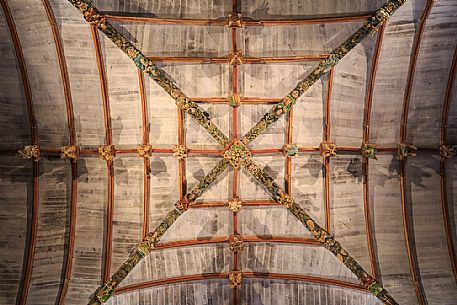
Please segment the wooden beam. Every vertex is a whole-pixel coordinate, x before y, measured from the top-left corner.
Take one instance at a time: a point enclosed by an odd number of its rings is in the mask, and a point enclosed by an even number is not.
[[[446,164],[447,158],[441,155],[440,159],[441,195],[441,199],[443,218],[445,228],[447,243],[454,278],[457,282],[457,265],[455,249],[453,241],[453,233],[451,220],[451,216],[449,209],[447,187],[447,182],[446,175],[447,177]],[[453,92],[457,71],[457,46],[454,53],[448,80],[445,99],[443,107],[441,129],[440,145],[447,145],[447,128],[449,116],[449,112],[451,107]]]
[[[410,213],[408,204],[406,201],[406,181],[405,174],[406,160],[400,155],[399,162],[400,186],[404,231],[404,234],[409,262],[409,266],[417,297],[420,305],[426,305],[427,303],[426,297],[419,271],[416,248],[412,237],[411,228]],[[412,53],[409,66],[408,73],[407,83],[404,96],[403,107],[400,129],[400,143],[404,143],[406,141],[407,123],[410,101],[416,68],[421,43],[427,20],[433,6],[434,0],[428,0],[421,17],[418,30],[415,35],[412,49]]]
[[[106,215],[106,223],[104,243],[104,262],[102,274],[102,282],[105,282],[109,279],[111,271],[112,243],[112,235],[114,211],[114,168],[113,161],[106,161],[107,166],[108,184],[108,193]],[[100,40],[98,31],[95,26],[91,26],[91,31],[96,55],[96,59],[99,73],[104,116],[105,132],[105,141],[106,145],[113,145],[112,136],[111,119],[109,101],[107,83],[103,58],[103,54],[101,50]]]
[[[367,238],[368,251],[369,251],[371,267],[374,278],[380,280],[379,275],[379,271],[376,251],[375,250],[371,211],[370,207],[369,194],[369,159],[363,156],[362,161],[363,189],[364,209],[365,223],[365,227]],[[369,143],[370,137],[370,126],[372,107],[373,94],[380,54],[385,31],[386,24],[383,24],[378,32],[374,52],[372,59],[370,75],[365,102],[363,132],[363,143]]]
[[[65,100],[67,120],[69,132],[69,141],[71,146],[76,146],[77,142],[73,106],[69,76],[65,56],[61,35],[53,10],[48,0],[42,0],[42,2],[52,33],[58,59],[62,81]],[[66,249],[66,253],[61,283],[57,297],[56,304],[64,304],[69,285],[71,278],[74,251],[77,204],[78,175],[77,170],[77,160],[70,160],[71,164],[71,181],[70,212],[68,244]]]
[[[33,264],[35,253],[37,234],[39,206],[39,178],[40,174],[39,161],[32,161],[33,189],[33,195],[30,222],[28,221],[27,236],[23,256],[24,257],[21,275],[21,284],[18,290],[16,300],[16,304],[21,305],[25,305],[27,302],[29,289],[31,281],[33,269]],[[20,40],[17,31],[15,23],[8,5],[5,0],[0,0],[0,4],[9,30],[19,68],[20,73],[27,106],[28,119],[30,127],[31,143],[38,146],[37,125],[34,110],[32,92],[28,76],[27,68],[24,57]]]
[[[330,194],[330,160],[328,157],[323,159],[324,187],[324,200],[325,222],[325,227],[328,232],[331,233],[331,217]],[[330,142],[331,128],[331,110],[330,106],[331,102],[333,81],[334,75],[334,69],[332,68],[328,75],[327,90],[327,94],[325,104],[325,111],[323,131],[323,142]]]
[[[225,201],[199,201],[201,202],[196,202],[191,205],[190,208],[203,208],[218,207],[222,207],[227,206],[227,202]],[[273,200],[248,200],[244,201],[243,199],[243,206],[264,206],[279,205]]]

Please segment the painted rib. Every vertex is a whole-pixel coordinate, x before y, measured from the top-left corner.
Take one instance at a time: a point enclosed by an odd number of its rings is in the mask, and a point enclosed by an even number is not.
[[[451,216],[449,209],[447,189],[446,168],[446,162],[447,158],[441,156],[440,159],[441,187],[441,198],[443,217],[445,228],[447,243],[454,278],[457,282],[457,266],[456,255],[453,240],[453,236],[451,220],[450,221]],[[447,127],[451,102],[452,102],[453,90],[457,72],[457,46],[453,58],[449,76],[447,85],[445,101],[443,107],[440,145],[446,145],[447,141]]]
[[[134,251],[131,252],[128,258],[110,278],[104,282],[104,284],[97,289],[92,296],[88,304],[91,305],[99,305],[109,299],[119,285],[142,259],[153,249],[165,232],[169,229],[179,216],[180,216],[185,212],[184,208],[177,206],[176,208],[170,211],[164,219],[154,231],[147,234],[147,235]],[[214,182],[221,173],[225,171],[228,166],[228,162],[224,159],[218,162],[206,176],[202,178],[192,191],[186,194],[185,198],[191,204]]]
[[[330,195],[330,159],[325,157],[323,161],[324,179],[324,197],[325,221],[325,227],[328,232],[331,232],[331,218]],[[323,137],[323,142],[329,142],[331,133],[331,110],[330,106],[332,94],[332,91],[334,72],[332,68],[329,72],[328,76],[327,97],[326,95],[325,109]]]
[[[104,262],[102,274],[102,282],[107,281],[111,272],[112,242],[112,235],[114,211],[114,170],[113,161],[107,161],[108,188],[106,216],[107,217],[106,224],[104,244]],[[91,30],[94,46],[99,74],[103,106],[105,130],[105,141],[106,145],[113,145],[112,136],[111,118],[107,85],[107,81],[102,52],[101,50],[99,34],[95,26],[91,26]]]
[[[374,243],[374,235],[373,231],[369,198],[369,182],[368,178],[369,174],[369,158],[363,157],[362,169],[364,192],[364,204],[365,226],[367,237],[367,243],[369,252],[372,271],[373,276],[377,279],[379,279],[379,270]],[[370,137],[370,123],[372,108],[373,92],[376,78],[376,74],[385,30],[385,23],[379,30],[372,59],[372,62],[369,81],[365,103],[363,138],[363,143],[369,143]]]
[[[382,302],[389,305],[398,304],[383,286],[365,271],[361,265],[357,263],[353,257],[342,247],[340,243],[333,238],[334,237],[318,224],[289,196],[285,192],[263,169],[250,158],[244,161],[243,166],[261,183],[265,186],[275,201],[288,209],[314,236],[324,247],[337,257],[361,282],[365,288],[371,292]]]
[[[289,281],[295,281],[325,285],[335,286],[358,291],[366,291],[364,287],[359,285],[338,280],[316,277],[312,276],[291,274],[271,273],[243,272],[242,273],[243,278],[269,279]],[[220,279],[227,279],[230,274],[226,272],[220,273],[210,273],[190,275],[181,276],[163,279],[149,281],[141,283],[124,286],[118,289],[116,294],[122,294],[134,291],[160,286],[203,280]]]
[[[131,59],[140,70],[146,73],[173,98],[178,106],[189,114],[193,119],[210,133],[210,134],[220,145],[224,147],[228,144],[229,140],[222,132],[206,115],[204,110],[191,100],[177,87],[175,83],[167,77],[165,72],[160,69],[138,49],[118,31],[106,20],[106,16],[98,11],[89,0],[67,0],[81,12],[86,20],[91,23],[98,29]]]
[[[356,32],[341,45],[330,53],[328,57],[320,61],[318,65],[304,80],[299,82],[296,87],[268,112],[264,116],[243,138],[243,142],[246,144],[252,141],[272,124],[278,120],[281,116],[289,111],[300,97],[318,80],[324,75],[328,74],[335,65],[367,36],[377,31],[378,27],[382,25],[398,8],[406,2],[406,0],[390,0],[366,21],[365,25]]]
[[[32,276],[37,234],[39,202],[39,161],[33,161],[32,171],[33,179],[33,203],[31,211],[32,215],[27,234],[27,243],[24,249],[24,264],[22,268],[21,285],[18,291],[16,299],[16,304],[21,305],[25,305],[27,301],[30,284]],[[20,41],[17,32],[14,20],[8,5],[5,0],[0,0],[0,4],[3,11],[14,47],[16,57],[20,72],[27,105],[27,110],[29,122],[31,130],[31,143],[38,146],[37,127],[34,111],[32,94],[26,65]]]
[[[403,218],[405,242],[408,256],[411,274],[419,304],[423,305],[427,304],[426,296],[420,276],[418,275],[419,271],[416,249],[410,232],[411,228],[409,209],[406,200],[405,185],[406,181],[405,174],[406,160],[400,156],[399,163],[400,187]],[[434,0],[428,0],[420,20],[419,28],[415,36],[410,63],[408,71],[408,77],[405,91],[400,129],[400,143],[404,143],[406,139],[408,114],[413,83],[420,47],[427,20],[433,6]]]
[[[53,37],[60,69],[66,106],[67,123],[69,131],[70,139],[69,138],[70,145],[76,145],[76,131],[74,118],[73,103],[71,93],[71,88],[61,35],[59,30],[53,10],[48,0],[41,0],[46,13],[51,29]],[[70,209],[70,217],[68,243],[64,265],[61,284],[56,300],[56,304],[64,304],[71,277],[74,251],[76,218],[77,200],[77,160],[71,160],[71,177],[72,181],[71,186]]]

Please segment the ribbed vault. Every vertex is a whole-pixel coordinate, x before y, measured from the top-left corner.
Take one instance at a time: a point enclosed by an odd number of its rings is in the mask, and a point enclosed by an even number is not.
[[[261,118],[315,68],[317,64],[363,25],[369,16],[388,1],[261,1],[94,1],[94,5],[106,15],[108,21],[147,56],[196,103],[228,139],[219,139],[219,144],[155,82],[136,68],[135,64],[66,0],[1,0],[0,51],[2,55],[0,89],[0,187],[1,193],[0,304],[81,304],[118,269],[138,243],[161,222],[177,201],[184,203],[186,196],[220,160],[229,138],[242,138]],[[401,304],[453,304],[457,277],[455,250],[456,158],[448,158],[441,147],[456,144],[457,3],[452,0],[442,1],[409,0],[374,34],[369,36],[297,100],[297,104],[248,145],[252,158],[273,180],[335,238]],[[275,202],[265,187],[244,168],[235,170],[229,165],[162,237],[152,252],[131,272],[108,303],[113,304],[306,304],[381,304],[348,269],[314,239],[312,234],[286,209]],[[22,161],[16,150],[32,144],[40,146],[40,160]],[[338,156],[322,157],[319,152],[321,142],[336,143]],[[397,155],[398,143],[417,146],[417,156]],[[99,147],[114,145],[115,159],[99,160]],[[62,146],[78,146],[79,158],[60,158]],[[243,273],[241,286],[230,289],[228,278],[233,271]],[[377,160],[361,153],[362,144],[376,144]],[[242,13],[241,27],[227,27],[227,16]],[[239,213],[229,210],[226,203],[238,196],[243,202]],[[234,234],[244,241],[244,250],[230,251]],[[283,145],[297,145],[297,156],[283,156]],[[187,146],[187,158],[177,158],[177,148]],[[152,151],[139,158],[138,146],[145,149],[151,144]]]

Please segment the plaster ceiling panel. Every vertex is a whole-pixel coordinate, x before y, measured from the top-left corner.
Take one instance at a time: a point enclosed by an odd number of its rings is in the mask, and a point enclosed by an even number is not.
[[[241,41],[241,48],[244,54],[251,56],[290,56],[323,55],[328,54],[334,49],[340,45],[363,25],[363,22],[353,22],[349,23],[310,24],[302,25],[272,26],[249,26],[242,28],[240,33]]]
[[[110,1],[102,0],[95,0],[94,3],[97,8],[102,11],[130,12],[132,13],[151,14],[158,17],[165,18],[213,18],[226,17],[232,9],[232,4],[230,0],[156,0],[152,1],[124,0],[114,0]]]
[[[447,143],[451,144],[453,143],[457,143],[457,74],[456,76],[456,80],[454,81],[454,85],[452,91],[451,100],[449,109],[449,113],[447,125]]]
[[[341,244],[365,270],[371,270],[367,242],[367,237],[365,229],[364,202],[363,196],[362,167],[361,157],[354,155],[341,155],[337,158],[330,158],[330,215],[331,225],[329,229],[334,236]]]
[[[455,158],[453,159],[449,159],[446,162],[446,184],[447,198],[447,202],[449,209],[449,216],[451,224],[451,232],[457,232],[457,196],[456,192],[457,188],[457,162]],[[455,249],[457,246],[457,234],[452,234],[454,247]]]
[[[148,288],[120,294],[115,296],[108,301],[107,305],[133,305],[142,304],[149,305],[190,304],[201,305],[214,304],[226,305],[231,304],[232,292],[227,283],[227,279],[206,279],[197,281],[182,283],[176,283],[172,285],[165,285]]]
[[[330,101],[329,105],[330,109],[330,140],[340,146],[346,146],[359,147],[362,143],[364,109],[365,103],[365,95],[367,88],[367,83],[370,77],[371,66],[371,62],[374,46],[376,42],[376,34],[366,38],[363,42],[358,45],[345,57],[344,57],[334,69],[332,89]]]
[[[163,148],[167,147],[167,148],[178,143],[178,130],[177,107],[174,100],[157,84],[151,79],[146,74],[144,79],[145,83],[147,105],[148,115],[150,143],[154,146]]]
[[[351,271],[338,260],[327,250],[319,245],[313,245],[258,243],[247,243],[245,251],[241,257],[241,269],[245,272],[252,272],[262,274],[276,273],[283,274],[293,274],[337,280],[350,283],[359,284],[359,281]]]
[[[244,64],[239,67],[240,93],[243,97],[257,97],[282,98],[292,91],[299,81],[304,80],[314,66],[317,66],[317,62],[302,62],[300,63],[274,63],[252,64]]]
[[[305,282],[301,281],[257,279],[245,279],[241,287],[240,296],[241,304],[246,305],[265,305],[286,304],[291,305],[306,304],[321,305],[334,304],[357,305],[361,304],[368,305],[377,305],[382,303],[372,295],[363,291],[353,290],[336,286]]]
[[[226,236],[230,234],[231,229],[230,212],[228,208],[224,206],[225,207],[209,207],[191,208],[185,212],[161,238],[161,242],[165,243],[170,242],[188,240],[207,240],[216,237]]]
[[[377,68],[375,83],[373,89],[372,109],[370,127],[371,135],[370,133],[371,142],[381,145],[396,146],[399,142],[401,118],[402,114],[404,97],[409,71],[409,66],[412,52],[414,38],[416,34],[419,24],[421,15],[426,1],[422,0],[408,1],[388,20],[383,40]]]
[[[0,13],[0,55],[3,60],[0,70],[0,75],[8,75],[8,77],[2,77],[0,84],[0,131],[2,129],[0,145],[0,149],[16,149],[22,147],[31,143],[30,136],[30,130],[26,99],[21,79],[21,75],[16,56],[14,47],[11,38],[11,34],[2,10]]]
[[[241,0],[241,9],[242,13],[255,19],[281,19],[294,18],[306,16],[325,15],[333,15],[372,11],[376,10],[385,4],[388,1],[384,0],[365,1],[359,0],[341,0],[336,2],[331,0],[323,0],[317,2],[312,0],[285,0],[281,1],[267,0],[253,0],[245,1]]]
[[[27,234],[28,212],[33,203],[30,195],[33,191],[32,162],[22,160],[16,156],[0,156],[0,200],[2,208],[0,210],[0,245],[0,277],[4,279],[0,285],[0,303],[5,304],[14,304],[20,284],[23,265],[23,256],[17,254],[25,252]]]
[[[272,199],[271,195],[267,191],[266,187],[255,179],[253,175],[247,171],[243,166],[240,171],[239,179],[240,183],[240,187],[239,191],[241,200],[266,199]],[[277,154],[275,155],[259,155],[254,157],[253,160],[259,164],[266,172],[280,187],[284,187],[285,183],[284,176],[284,171],[285,157],[281,154]]]
[[[40,163],[39,198],[38,219],[35,252],[34,257],[33,266],[28,298],[28,304],[48,304],[54,302],[58,294],[61,282],[61,275],[66,255],[65,249],[68,244],[69,210],[69,199],[71,195],[70,187],[71,185],[71,171],[69,162],[64,160],[41,158]]]
[[[104,162],[95,157],[88,156],[78,160],[78,187],[76,210],[75,235],[73,259],[71,276],[69,280],[69,288],[65,300],[65,304],[72,305],[78,305],[87,301],[87,299],[100,284],[104,258],[103,251],[105,231],[106,208],[108,195],[107,189],[108,181],[107,169]]]
[[[125,260],[134,247],[142,240],[144,205],[143,193],[144,165],[144,159],[137,156],[127,156],[117,156],[114,160],[114,197],[112,245],[113,248],[112,257],[111,269],[113,273]]]
[[[428,300],[432,304],[451,304],[455,299],[453,295],[457,287],[453,277],[449,254],[447,250],[446,234],[444,228],[442,208],[439,203],[440,193],[440,167],[439,156],[433,155],[429,152],[417,153],[417,158],[408,159],[405,172],[405,183],[406,201],[410,209],[414,239],[417,250],[417,260],[424,290]]]
[[[77,145],[84,146],[98,146],[104,144],[105,140],[105,133],[102,98],[100,88],[100,80],[90,27],[81,16],[80,12],[75,9],[65,1],[50,1],[60,34],[65,56],[65,60],[67,67],[74,117],[77,140]]]
[[[323,139],[323,133],[324,123],[323,119],[325,110],[325,102],[327,95],[327,81],[318,81],[301,97],[298,100],[293,109],[293,116],[292,120],[293,132],[293,142],[299,146],[310,147],[318,147]]]
[[[272,236],[283,236],[303,238],[314,238],[311,234],[288,210],[281,206],[274,205],[266,207],[258,206],[246,206],[242,208],[240,212],[238,212],[239,233],[244,236],[255,236],[266,239]]]
[[[412,281],[406,244],[403,230],[404,226],[402,211],[401,193],[399,188],[400,180],[398,172],[399,167],[399,163],[396,155],[388,154],[378,154],[378,160],[369,160],[368,176],[369,192],[369,205],[372,217],[372,228],[374,235],[374,243],[376,251],[376,257],[378,264],[378,269],[383,283],[387,289],[400,304],[418,304],[416,295],[414,282]]]
[[[21,1],[11,1],[8,3],[15,22],[18,35],[21,44],[31,88],[34,105],[34,111],[37,123],[38,139],[40,145],[56,147],[67,144],[69,140],[65,102],[63,88],[55,46],[49,22],[44,9],[42,2],[37,0],[27,1],[27,14],[20,13],[23,8]]]
[[[200,97],[224,97],[228,96],[230,86],[229,77],[229,66],[226,64],[221,64],[181,63],[158,63],[157,65],[165,71],[169,78],[173,80],[182,91],[186,95],[191,98]]]
[[[248,146],[249,149],[262,149],[281,148],[286,142],[286,132],[287,120],[284,114],[278,121],[274,123],[266,130],[262,133],[253,141]],[[240,124],[240,139],[261,119],[273,106],[270,104],[257,104],[243,104],[238,108],[238,112]]]
[[[191,149],[221,149],[221,147],[211,135],[197,122],[189,115],[185,113],[185,120],[186,142],[187,146]],[[198,105],[209,115],[209,117],[214,124],[228,137],[230,136],[231,115],[231,107],[226,104],[216,104],[202,103]]]
[[[457,3],[454,1],[447,1],[444,0],[435,2],[427,21],[420,47],[411,95],[407,125],[407,142],[419,146],[437,146],[440,142],[440,137],[434,136],[440,134],[442,115],[450,69],[457,44]]]
[[[153,251],[141,261],[122,283],[120,287],[140,284],[146,282],[163,279],[185,276],[190,276],[198,274],[204,274],[229,272],[231,260],[231,253],[227,243],[223,244],[209,245],[199,245],[177,248],[173,248],[157,249]]]
[[[161,222],[170,210],[174,209],[174,205],[180,197],[177,191],[179,185],[178,166],[177,160],[170,155],[160,154],[154,154],[150,159],[151,174],[150,187],[150,194],[149,225],[150,231],[153,231]]]
[[[103,52],[103,61],[105,66],[107,86],[113,138],[113,145],[118,146],[127,145],[134,146],[142,142],[143,133],[142,132],[142,116],[141,99],[139,89],[139,81],[138,70],[131,60],[108,39],[104,35],[100,35],[100,41]]]
[[[219,57],[226,56],[230,53],[231,47],[229,43],[231,39],[230,31],[224,26],[179,25],[165,25],[151,24],[139,22],[122,22],[113,20],[112,24],[117,29],[139,49],[147,56],[185,56],[208,57]]]
[[[292,192],[291,196],[315,221],[321,225],[325,225],[324,193],[324,183],[322,158],[317,155],[302,155],[304,156],[292,157]]]
[[[186,160],[186,168],[187,190],[189,193],[195,187],[204,176],[208,174],[211,170],[221,159],[220,157],[214,157],[191,155]],[[229,175],[229,169],[227,169],[217,177],[217,178],[203,193],[199,199],[204,201],[208,200],[213,201],[227,201],[230,195],[229,186],[230,180],[228,179]]]

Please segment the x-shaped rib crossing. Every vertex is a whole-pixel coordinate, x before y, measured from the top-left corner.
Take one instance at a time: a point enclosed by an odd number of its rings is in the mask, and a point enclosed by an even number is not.
[[[116,288],[128,274],[154,247],[166,231],[187,209],[203,192],[230,164],[235,167],[242,165],[260,182],[266,187],[275,201],[288,209],[314,236],[323,246],[331,252],[348,268],[353,272],[366,288],[385,304],[398,304],[390,295],[385,288],[366,272],[332,236],[312,219],[258,164],[253,161],[246,145],[251,142],[284,114],[288,112],[302,95],[317,81],[326,74],[350,51],[367,36],[376,32],[379,28],[406,0],[391,0],[368,19],[364,25],[326,58],[320,61],[316,68],[288,94],[268,112],[262,118],[241,140],[235,139],[230,140],[209,118],[204,110],[189,98],[149,59],[109,23],[104,16],[87,0],[68,0],[83,14],[85,19],[100,30],[131,58],[139,69],[146,73],[157,83],[175,100],[176,104],[206,129],[213,138],[225,148],[224,157],[184,198],[176,204],[176,208],[169,212],[160,225],[152,232],[148,234],[111,278],[96,290],[88,304],[99,304],[108,300]]]

